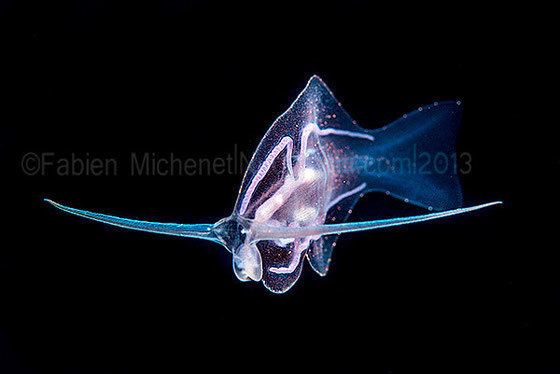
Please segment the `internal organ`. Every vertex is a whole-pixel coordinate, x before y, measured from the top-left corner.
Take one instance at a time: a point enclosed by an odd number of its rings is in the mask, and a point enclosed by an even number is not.
[[[322,139],[328,136],[340,136],[358,138],[373,142],[373,136],[366,134],[331,128],[320,129],[315,123],[308,123],[301,131],[300,146],[294,165],[294,142],[292,138],[287,136],[283,137],[267,156],[249,185],[241,203],[240,214],[244,215],[260,182],[265,178],[273,165],[279,162],[283,162],[284,168],[283,179],[276,183],[276,188],[272,189],[270,194],[260,203],[254,214],[253,223],[261,225],[294,227],[317,226],[325,223],[326,217],[329,210],[342,200],[363,191],[367,183],[363,183],[335,196],[335,178],[339,175],[337,165],[330,164],[324,154]],[[273,241],[276,246],[286,253],[278,258],[288,259],[287,263],[268,267],[267,271],[278,274],[289,274],[295,271],[312,241],[318,240],[321,236],[281,239]],[[251,240],[250,234],[246,240]]]

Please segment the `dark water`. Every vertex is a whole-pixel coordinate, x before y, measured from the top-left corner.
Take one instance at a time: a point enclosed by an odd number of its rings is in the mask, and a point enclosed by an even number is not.
[[[545,218],[543,212],[558,212],[558,162],[554,147],[547,147],[554,121],[525,121],[522,110],[540,111],[525,99],[542,95],[523,86],[538,73],[520,61],[527,38],[514,24],[508,9],[472,9],[453,4],[415,9],[352,2],[307,5],[283,3],[272,6],[224,5],[176,1],[124,6],[101,1],[2,3],[2,88],[0,152],[2,197],[2,243],[0,247],[0,373],[80,373],[187,372],[201,365],[207,370],[262,371],[338,370],[381,373],[458,372],[510,372],[557,373],[560,294],[554,218]],[[79,220],[48,207],[40,199],[47,197],[76,207],[133,218],[186,223],[210,223],[231,213],[242,177],[241,170],[271,122],[285,110],[312,74],[320,74],[351,115],[362,125],[377,128],[424,104],[447,99],[463,101],[464,117],[457,151],[472,156],[462,175],[466,205],[504,199],[505,206],[443,221],[345,236],[338,241],[328,277],[318,278],[307,265],[299,283],[285,295],[272,295],[259,284],[238,282],[233,274],[229,254],[213,243],[129,232]],[[370,196],[359,202],[352,219],[371,219],[396,211],[403,215],[422,212],[382,196]]]

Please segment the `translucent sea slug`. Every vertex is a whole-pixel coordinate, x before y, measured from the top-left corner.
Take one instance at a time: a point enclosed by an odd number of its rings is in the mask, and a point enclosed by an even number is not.
[[[499,201],[461,209],[462,195],[458,177],[452,168],[418,171],[415,164],[404,167],[403,160],[412,160],[417,152],[453,154],[455,144],[455,137],[460,120],[461,107],[459,102],[441,102],[422,107],[379,129],[365,130],[353,121],[320,78],[314,75],[290,108],[275,121],[262,139],[249,164],[232,214],[214,224],[188,224],[166,223],[133,220],[71,208],[47,199],[49,203],[66,212],[115,226],[148,232],[209,240],[223,245],[232,255],[233,270],[240,281],[262,281],[266,288],[276,293],[286,292],[299,279],[305,257],[317,274],[326,275],[332,252],[339,234],[426,221],[476,210],[500,203]],[[366,192],[381,192],[432,211],[424,215],[360,222],[346,222],[354,205]]]

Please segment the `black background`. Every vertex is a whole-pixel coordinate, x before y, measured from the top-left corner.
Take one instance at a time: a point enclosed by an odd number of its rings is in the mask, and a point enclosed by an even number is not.
[[[391,7],[358,2],[301,4],[283,3],[272,7],[175,1],[121,5],[92,0],[68,2],[2,2],[3,92],[0,147],[2,168],[3,216],[0,261],[0,373],[39,373],[188,372],[202,364],[207,370],[262,371],[334,370],[388,373],[448,372],[524,372],[557,373],[560,294],[556,243],[548,240],[556,220],[546,221],[536,207],[555,212],[558,162],[542,153],[551,123],[522,120],[521,110],[531,105],[525,97],[538,94],[525,88],[531,69],[520,60],[531,42],[511,9],[470,8],[451,3],[414,9],[400,3]],[[301,279],[286,295],[273,295],[260,284],[238,282],[231,269],[230,255],[216,244],[112,229],[63,214],[40,201],[45,196],[76,207],[133,218],[190,223],[212,223],[231,212],[243,174],[182,176],[131,176],[127,166],[131,152],[156,152],[194,159],[222,157],[236,149],[249,157],[271,122],[288,107],[313,73],[321,76],[355,119],[366,127],[379,127],[424,103],[456,98],[464,101],[464,119],[457,150],[473,154],[473,172],[463,176],[465,205],[504,199],[504,206],[436,222],[343,236],[339,241],[328,276],[320,279],[306,264]],[[116,176],[59,176],[51,169],[44,175],[27,176],[20,163],[27,152],[116,158],[121,166]],[[371,195],[359,202],[352,219],[371,219],[388,206],[405,210],[404,205]]]

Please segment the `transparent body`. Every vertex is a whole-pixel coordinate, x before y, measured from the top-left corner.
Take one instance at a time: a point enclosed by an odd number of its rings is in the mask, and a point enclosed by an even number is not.
[[[437,171],[419,172],[410,165],[403,167],[403,160],[413,160],[418,152],[451,154],[454,150],[455,136],[460,120],[460,102],[435,103],[407,114],[395,122],[376,130],[364,130],[353,121],[320,78],[314,76],[289,109],[276,120],[262,139],[253,156],[244,177],[232,215],[213,224],[174,224],[132,220],[71,208],[49,201],[58,208],[74,214],[120,227],[165,234],[206,239],[222,244],[231,254],[234,272],[241,281],[262,281],[266,288],[276,293],[286,292],[299,279],[305,257],[317,274],[326,275],[338,234],[431,220],[474,210],[499,203],[495,202],[467,208],[460,208],[462,204],[461,190],[457,174],[452,168]],[[436,212],[419,216],[360,222],[346,222],[356,202],[366,193],[373,191],[381,192]]]

